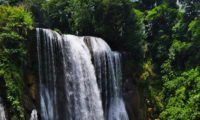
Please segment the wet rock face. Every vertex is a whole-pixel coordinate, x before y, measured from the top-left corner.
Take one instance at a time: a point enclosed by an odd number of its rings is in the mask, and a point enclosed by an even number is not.
[[[139,79],[140,69],[139,70],[140,66],[139,65],[134,63],[134,57],[130,54],[124,53],[123,56],[123,79],[124,77],[123,86],[123,95],[125,100],[126,106],[129,116],[130,120],[146,120],[145,106],[144,97],[144,93],[141,80]]]
[[[25,94],[23,96],[23,105],[25,109],[25,115],[27,119],[31,117],[30,116],[32,109],[33,109],[37,108],[38,104],[39,104],[37,98],[38,94],[37,93],[37,80],[35,75],[30,73],[27,73],[26,76],[27,76],[25,80],[27,81],[23,83],[25,83]]]
[[[36,34],[35,30],[34,30],[27,32],[29,33],[28,38],[29,36],[28,40],[29,40],[26,45],[28,50],[27,60],[26,69],[24,72],[24,82],[25,86],[24,90],[25,94],[23,96],[23,105],[25,109],[25,115],[27,120],[30,119],[31,114],[33,109],[35,109],[39,110],[39,100],[38,95],[39,97],[38,90],[38,86],[39,82],[38,77],[38,72],[37,63],[38,65],[37,56],[36,39]]]
[[[2,79],[0,75],[0,94],[1,102],[2,102],[4,101],[2,100],[6,98],[6,89],[5,82],[3,78]]]

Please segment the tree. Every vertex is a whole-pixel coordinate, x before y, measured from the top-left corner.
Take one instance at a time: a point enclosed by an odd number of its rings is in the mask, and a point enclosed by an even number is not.
[[[26,52],[25,41],[25,37],[27,33],[28,30],[32,28],[32,22],[31,14],[25,10],[26,9],[22,6],[17,7],[5,6],[0,6],[0,11],[2,12],[0,15],[0,32],[1,30],[0,37],[0,77],[1,79],[2,77],[5,82],[6,86],[6,92],[7,100],[9,103],[9,109],[10,119],[13,120],[19,119],[22,120],[24,119],[24,111],[22,103],[23,87],[23,68],[25,60]]]
[[[196,120],[200,119],[200,113],[199,109],[200,103],[200,81],[199,72],[200,72],[198,67],[191,69],[183,72],[178,75],[177,75],[172,79],[167,80],[165,81],[163,89],[165,96],[163,100],[164,108],[161,114],[160,113],[160,118],[162,119],[179,120],[177,119],[186,120]]]
[[[170,47],[172,43],[173,39],[173,27],[179,20],[181,16],[181,13],[178,12],[177,9],[171,8],[167,4],[163,4],[163,5],[158,6],[149,11],[148,11],[146,19],[147,33],[148,35],[147,40],[150,46],[149,45],[150,51],[149,49],[149,54],[152,58],[153,62],[155,62],[157,65],[157,71],[160,71],[160,67],[163,62],[168,58],[168,50]]]

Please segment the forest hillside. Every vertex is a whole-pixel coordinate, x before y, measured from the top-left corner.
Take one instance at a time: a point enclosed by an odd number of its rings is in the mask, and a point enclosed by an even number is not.
[[[36,87],[38,82],[38,72],[36,42],[33,41],[36,37],[35,28],[48,28],[60,34],[71,34],[79,36],[95,36],[104,39],[113,50],[122,53],[123,69],[123,74],[126,79],[122,80],[122,95],[125,100],[125,105],[130,120],[200,120],[200,24],[200,0],[0,0],[0,108],[3,104],[5,111],[5,115],[8,120],[25,120],[30,118],[32,109],[40,109],[38,98],[38,87]],[[3,119],[0,109],[0,119]],[[38,116],[40,116],[40,110],[38,110]],[[117,120],[126,120],[122,118]]]

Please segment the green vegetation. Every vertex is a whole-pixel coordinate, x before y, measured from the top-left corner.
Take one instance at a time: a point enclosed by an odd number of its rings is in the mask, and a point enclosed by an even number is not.
[[[27,30],[32,28],[32,21],[31,14],[25,10],[23,6],[14,7],[6,6],[0,6],[0,12],[1,10],[0,19],[0,71],[0,75],[4,80],[6,85],[7,99],[10,105],[9,107],[9,111],[11,115],[11,120],[19,120],[24,119],[24,110],[21,101],[23,93],[23,70],[25,59],[26,53],[25,40],[25,35],[27,34]]]
[[[0,2],[0,63],[0,76],[5,80],[7,92],[7,99],[10,105],[10,113],[14,119],[24,119],[24,111],[21,98],[23,93],[23,77],[24,63],[26,63],[26,43],[27,31],[32,28],[33,21],[36,27],[47,27],[58,31],[64,33],[83,35],[91,35],[101,37],[107,41],[114,50],[125,51],[134,56],[134,64],[138,67],[138,71],[131,71],[136,72],[141,76],[133,76],[143,81],[140,83],[145,84],[146,96],[145,96],[148,101],[148,107],[152,108],[151,115],[146,117],[150,119],[175,120],[196,120],[200,119],[200,67],[199,69],[200,61],[200,2],[197,0],[179,0],[182,5],[184,10],[178,7],[175,0],[139,0],[135,2],[131,2],[131,0],[45,0],[4,0]]]
[[[166,107],[164,107],[160,116],[162,119],[179,120],[177,119],[186,120],[195,120],[199,119],[200,113],[199,109],[200,103],[200,70],[198,67],[187,71],[185,71],[179,74],[175,75],[171,79],[167,78],[167,77],[162,80],[164,80],[164,84],[163,86],[164,88],[163,92],[165,95],[163,99],[165,101],[164,106]]]
[[[148,89],[149,93],[147,98],[150,100],[150,105],[153,109],[151,118],[153,119],[157,118],[165,120],[197,120],[200,118],[199,111],[200,106],[199,103],[200,90],[199,83],[199,43],[199,21],[199,14],[195,11],[199,11],[199,8],[191,6],[196,5],[194,6],[200,5],[200,2],[193,0],[194,4],[190,4],[187,0],[185,1],[181,1],[183,5],[187,5],[188,8],[183,11],[185,12],[180,11],[177,6],[173,6],[172,3],[166,1],[159,5],[154,7],[147,11],[147,15],[146,19],[147,23],[147,37],[146,41],[149,45],[149,51],[147,51],[148,55],[145,59],[151,59],[151,67],[148,68],[156,74],[148,74],[148,76],[143,78],[148,81]]]

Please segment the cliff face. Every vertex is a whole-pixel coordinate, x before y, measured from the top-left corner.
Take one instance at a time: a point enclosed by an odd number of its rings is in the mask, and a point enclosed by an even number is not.
[[[140,72],[138,68],[141,67],[136,63],[138,62],[134,62],[134,58],[135,57],[130,54],[124,53],[122,53],[123,83],[123,95],[130,120],[144,120],[146,119],[145,106],[144,94],[144,90],[142,86],[142,82],[140,81],[139,76]],[[34,29],[33,31],[29,32],[29,37],[27,42],[28,54],[27,59],[26,68],[24,71],[24,94],[22,98],[23,105],[25,109],[25,116],[27,120],[30,118],[31,112],[33,109],[37,109],[38,113],[38,116],[40,116],[40,112],[39,91],[39,86],[38,67],[37,48],[36,33]],[[6,97],[6,91],[4,82],[1,79],[0,87],[0,91],[4,92],[0,92],[0,95],[3,99],[5,104],[7,103],[6,102],[4,98]]]
[[[123,59],[123,80],[124,78],[123,87],[123,92],[125,100],[126,106],[129,116],[130,120],[146,120],[146,108],[144,94],[144,90],[142,80],[141,82],[139,75],[140,77],[140,68],[141,68],[139,64],[136,63],[139,63],[135,61],[135,57],[131,54],[125,53],[123,55],[122,61]]]
[[[30,118],[31,113],[33,109],[41,110],[39,108],[40,105],[39,100],[39,89],[38,85],[39,81],[38,76],[38,66],[37,53],[36,38],[36,34],[35,30],[31,30],[33,31],[29,31],[28,38],[28,40],[26,44],[28,52],[27,56],[27,60],[26,69],[24,71],[24,90],[23,103],[25,110],[25,116],[27,120],[31,119]]]
[[[21,90],[21,87],[23,91],[22,92],[23,94],[19,96],[19,98],[22,104],[22,107],[25,109],[23,110],[24,118],[25,120],[29,120],[31,112],[34,108],[37,108],[39,111],[38,106],[39,108],[38,95],[38,88],[37,83],[38,85],[37,70],[37,52],[35,40],[36,39],[35,37],[36,35],[34,31],[30,31],[28,36],[30,38],[26,38],[30,41],[26,41],[27,53],[26,59],[24,63],[22,64],[24,65],[23,70],[23,74],[21,78],[19,79],[21,84],[18,86],[16,87],[20,87]],[[15,98],[7,98],[10,97],[7,89],[6,82],[4,78],[5,76],[0,73],[0,102],[3,107],[4,107],[6,119],[8,120],[13,119],[18,119],[16,118],[10,118],[14,115],[12,115],[13,111],[11,103],[9,100]],[[18,91],[13,91],[13,93],[18,94]],[[16,81],[16,79],[11,79],[14,81]],[[21,71],[21,68],[17,68],[20,69]],[[0,120],[2,120],[1,117]]]

